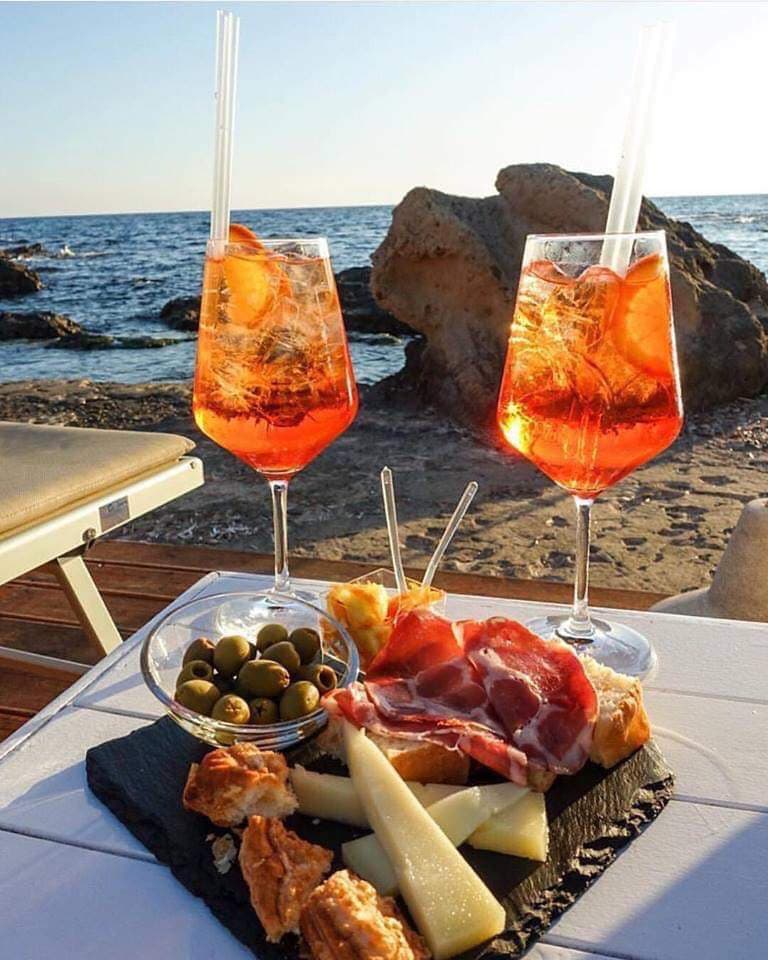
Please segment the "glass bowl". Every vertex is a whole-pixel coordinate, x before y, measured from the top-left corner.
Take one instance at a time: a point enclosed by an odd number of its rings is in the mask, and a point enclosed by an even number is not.
[[[175,686],[184,653],[191,642],[201,636],[215,641],[228,632],[242,634],[253,642],[260,627],[266,623],[280,623],[290,631],[298,627],[313,627],[322,637],[333,634],[333,653],[322,647],[321,660],[331,666],[337,674],[339,687],[346,687],[357,679],[359,670],[358,652],[345,628],[318,606],[293,596],[280,596],[272,593],[248,591],[215,594],[191,601],[172,610],[155,626],[143,643],[140,658],[142,675],[147,685],[169,714],[183,729],[204,742],[219,746],[241,741],[253,742],[261,748],[283,750],[297,744],[321,729],[327,721],[327,713],[322,706],[299,719],[262,725],[235,724],[217,720],[185,707],[174,699]],[[280,603],[273,606],[263,601],[270,598]],[[235,611],[237,615],[230,617],[227,611]]]

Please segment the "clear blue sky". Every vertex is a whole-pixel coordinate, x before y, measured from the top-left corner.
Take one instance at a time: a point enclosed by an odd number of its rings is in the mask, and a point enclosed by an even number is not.
[[[768,134],[766,130],[768,3],[288,3],[229,4],[242,18],[233,203],[238,208],[397,202],[410,187],[420,184],[469,195],[491,194],[497,169],[512,162],[548,161],[591,172],[612,172],[620,141],[631,66],[640,25],[661,17],[678,23],[673,79],[665,93],[646,184],[649,195],[768,192]],[[205,209],[210,199],[213,116],[212,98],[216,3],[0,3],[0,157],[0,216]]]

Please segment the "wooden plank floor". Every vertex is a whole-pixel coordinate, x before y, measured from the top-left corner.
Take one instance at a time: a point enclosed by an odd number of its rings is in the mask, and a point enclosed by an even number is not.
[[[88,554],[87,564],[123,637],[129,636],[205,574],[216,569],[270,574],[273,559],[268,555],[203,547],[155,544],[127,541],[99,541]],[[49,564],[0,587],[0,645],[86,663],[94,663],[95,656],[53,574]],[[0,658],[0,739],[5,737],[75,681],[75,676],[54,670],[23,667]],[[544,581],[526,581],[450,572],[437,575],[436,584],[451,592],[555,602],[569,602],[572,588],[567,584]],[[291,572],[298,577],[347,580],[369,571],[373,565],[350,562],[336,562],[297,557],[291,560]],[[596,605],[645,610],[662,598],[662,594],[593,588],[592,599]],[[420,570],[408,570],[411,575],[420,576]]]

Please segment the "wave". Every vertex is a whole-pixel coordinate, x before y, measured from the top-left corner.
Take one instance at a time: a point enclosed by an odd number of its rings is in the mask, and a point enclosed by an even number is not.
[[[735,218],[736,222],[744,224],[755,222],[758,217],[751,215],[740,215]]]

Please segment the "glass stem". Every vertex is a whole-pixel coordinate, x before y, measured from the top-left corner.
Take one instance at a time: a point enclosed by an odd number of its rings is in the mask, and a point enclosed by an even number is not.
[[[588,604],[589,555],[591,510],[594,500],[574,497],[577,519],[576,531],[577,541],[577,549],[573,607],[571,615],[558,631],[561,636],[572,641],[581,642],[590,642],[595,631],[590,618]]]
[[[275,577],[273,590],[282,593],[290,593],[290,581],[288,565],[287,520],[287,503],[288,481],[282,480],[270,480],[269,484],[272,498],[275,566]]]

